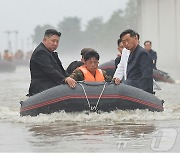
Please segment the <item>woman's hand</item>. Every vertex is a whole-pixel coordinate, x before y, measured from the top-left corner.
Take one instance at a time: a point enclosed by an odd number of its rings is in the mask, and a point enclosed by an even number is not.
[[[66,82],[71,88],[75,88],[76,87],[76,83],[77,83],[73,78],[69,77],[68,76],[65,80],[65,84]]]

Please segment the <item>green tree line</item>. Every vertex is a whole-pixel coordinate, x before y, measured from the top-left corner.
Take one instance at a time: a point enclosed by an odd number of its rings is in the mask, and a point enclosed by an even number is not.
[[[103,50],[103,52],[107,52],[111,53],[114,48],[117,48],[117,39],[118,39],[121,32],[126,29],[129,28],[136,30],[138,29],[138,1],[140,0],[129,0],[125,9],[123,10],[120,9],[115,11],[107,22],[103,22],[103,19],[100,17],[96,17],[88,21],[87,25],[84,30],[82,30],[81,23],[81,19],[77,17],[67,17],[58,23],[57,27],[55,27],[49,24],[43,25],[41,26],[39,25],[35,27],[33,37],[33,41],[35,44],[39,44],[42,40],[43,34],[44,36],[44,31],[49,28],[54,28],[61,32],[62,34],[60,42],[60,50],[65,53],[70,53],[79,54],[81,49],[85,47],[89,47],[93,48],[97,50]]]

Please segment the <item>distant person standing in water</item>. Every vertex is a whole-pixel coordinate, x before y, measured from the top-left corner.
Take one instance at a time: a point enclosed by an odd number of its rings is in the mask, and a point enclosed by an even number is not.
[[[57,49],[60,39],[61,33],[53,29],[49,29],[45,31],[45,32],[43,40],[37,47],[32,54],[30,61],[30,65],[31,81],[29,89],[29,96],[31,96],[38,93],[55,86],[59,85],[63,83],[67,83],[71,88],[75,88],[76,81],[68,76],[68,75],[65,71],[58,56],[57,52],[53,52]]]
[[[12,61],[13,61],[13,56],[12,52],[9,52],[9,50],[4,50],[3,56],[3,60]]]
[[[144,42],[144,46],[145,50],[149,52],[151,56],[153,61],[152,60],[153,65],[153,69],[157,69],[156,65],[157,59],[157,53],[156,52],[152,50],[152,42],[148,40]]]

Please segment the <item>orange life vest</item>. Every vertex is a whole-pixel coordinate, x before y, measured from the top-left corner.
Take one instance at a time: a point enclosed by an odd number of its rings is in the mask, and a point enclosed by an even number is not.
[[[84,76],[84,81],[93,82],[101,82],[105,81],[104,76],[101,69],[97,69],[96,72],[95,77],[90,73],[84,65],[78,68],[82,71],[82,72]]]

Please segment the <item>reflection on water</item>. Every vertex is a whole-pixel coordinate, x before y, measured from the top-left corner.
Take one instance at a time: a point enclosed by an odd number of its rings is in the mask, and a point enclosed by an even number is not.
[[[59,122],[51,125],[47,124],[40,125],[30,126],[29,130],[32,134],[33,138],[29,141],[33,147],[42,147],[47,146],[54,152],[58,151],[61,152],[83,152],[92,151],[92,147],[96,152],[100,151],[115,152],[123,150],[118,148],[118,142],[123,139],[119,136],[123,134],[123,138],[126,138],[126,142],[129,142],[133,140],[136,141],[141,138],[142,133],[145,137],[146,136],[154,131],[156,127],[154,125],[130,123],[108,124],[102,123],[104,122],[98,123],[79,123],[63,122],[63,123]],[[65,150],[64,146],[70,147]],[[145,143],[149,145],[149,142]],[[83,149],[82,147],[83,144]]]
[[[53,137],[57,136],[61,136],[61,137],[73,135],[74,136],[100,135],[119,134],[120,132],[124,132],[128,130],[130,132],[129,137],[138,137],[140,133],[146,134],[150,133],[156,128],[152,125],[143,124],[129,123],[124,123],[116,124],[106,125],[103,123],[102,122],[97,124],[98,123],[85,123],[84,125],[81,123],[74,123],[70,122],[64,123],[66,122],[60,123],[58,121],[58,123],[51,125],[47,124],[49,125],[44,124],[42,125],[36,125],[29,129],[30,132],[33,132],[33,135],[36,136]]]

